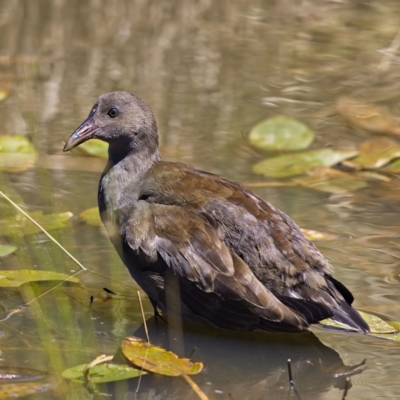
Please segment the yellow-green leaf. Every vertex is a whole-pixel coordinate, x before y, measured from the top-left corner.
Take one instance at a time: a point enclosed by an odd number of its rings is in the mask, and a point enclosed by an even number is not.
[[[21,172],[31,167],[35,164],[37,157],[37,152],[33,146],[24,136],[18,135],[0,135],[0,170],[4,170],[14,172]]]
[[[110,362],[101,364],[95,365],[89,369],[86,376],[88,380],[93,383],[102,383],[131,379],[147,373],[128,365],[120,364]],[[62,377],[79,382],[83,382],[86,380],[85,375],[87,364],[83,364],[64,370],[62,373]]]
[[[258,163],[253,166],[253,172],[259,174],[270,177],[283,178],[302,174],[309,170],[322,166],[329,167],[334,165],[346,159],[352,158],[358,154],[358,151],[354,150],[345,150],[319,149],[298,153],[294,153],[266,159]]]
[[[160,347],[153,345],[135,337],[126,337],[122,342],[121,346],[124,356],[131,362],[138,367],[148,371],[164,375],[173,376],[198,374],[202,369],[204,365],[200,362],[194,363],[186,358],[180,358],[175,354]]]
[[[17,250],[17,247],[8,245],[1,245],[0,243],[0,257],[4,257],[12,253]]]
[[[90,225],[97,226],[101,226],[102,224],[99,214],[99,212],[98,207],[92,207],[94,208],[90,208],[83,211],[79,214],[79,218],[86,223]]]
[[[0,232],[6,236],[16,236],[27,235],[41,232],[41,230],[27,218],[21,214],[17,214],[17,215],[0,220]],[[66,222],[74,215],[70,212],[66,212],[54,214],[49,214],[43,215],[42,211],[29,212],[29,215],[47,231],[55,230],[64,228]]]
[[[400,157],[400,144],[392,139],[386,138],[376,138],[363,142],[359,150],[360,152],[358,156],[351,161],[351,163],[360,168],[374,169],[379,168],[387,164],[394,159]]]
[[[8,383],[0,384],[0,399],[15,399],[25,397],[29,395],[42,394],[52,388],[51,384],[48,382],[33,381],[33,382]]]
[[[249,140],[252,145],[267,151],[284,150],[290,151],[293,150],[301,150],[306,148],[311,144],[314,139],[314,134],[311,129],[304,124],[290,117],[282,115],[278,115],[264,120],[252,128],[249,134]]]
[[[359,312],[362,317],[368,324],[370,328],[370,333],[373,334],[386,334],[384,335],[392,334],[397,332],[396,328],[391,325],[375,315],[359,311]],[[348,330],[355,331],[357,330],[343,323],[339,323],[331,319],[326,319],[320,322],[320,324],[327,326]]]
[[[39,270],[2,270],[0,273],[0,287],[18,287],[24,284],[29,282],[44,281],[63,281],[68,279],[68,282],[78,283],[80,281],[74,277],[70,278],[68,275],[61,273],[51,271]]]
[[[81,144],[78,149],[85,154],[91,156],[97,157],[108,158],[108,144],[98,139],[92,139]]]

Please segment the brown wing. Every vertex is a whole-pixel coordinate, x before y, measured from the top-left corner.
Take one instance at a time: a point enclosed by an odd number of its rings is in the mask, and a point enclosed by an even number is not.
[[[215,228],[203,217],[180,206],[158,204],[140,200],[123,225],[121,233],[128,248],[124,249],[125,257],[132,257],[125,260],[127,265],[140,265],[143,276],[135,276],[136,270],[133,274],[143,288],[158,304],[161,308],[165,308],[163,293],[165,283],[163,279],[168,269],[172,270],[179,280],[181,300],[186,317],[193,315],[212,322],[216,325],[251,330],[256,328],[297,330],[306,328],[308,324],[304,318],[291,310],[275,297],[255,276],[248,266],[236,254],[231,252],[224,242],[220,238]]]

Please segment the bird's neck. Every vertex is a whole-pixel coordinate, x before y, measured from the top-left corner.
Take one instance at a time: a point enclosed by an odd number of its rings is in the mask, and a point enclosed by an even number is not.
[[[156,163],[161,160],[158,150],[153,151],[129,152],[123,158],[120,150],[113,152],[114,149],[110,146],[109,151],[109,159],[100,181],[99,188],[99,205],[100,213],[106,210],[112,216],[115,212],[133,204],[139,199],[140,187],[140,182],[148,170]]]

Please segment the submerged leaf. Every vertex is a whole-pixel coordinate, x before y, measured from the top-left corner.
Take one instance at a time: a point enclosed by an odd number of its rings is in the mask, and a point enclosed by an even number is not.
[[[253,172],[259,174],[270,177],[283,178],[302,174],[309,170],[322,166],[329,167],[334,165],[346,159],[352,158],[359,153],[355,150],[345,150],[319,149],[300,153],[290,154],[280,156],[267,159],[258,163],[253,166]]]
[[[0,257],[3,257],[8,255],[12,253],[17,250],[17,247],[8,245],[1,245],[0,243]]]
[[[396,158],[400,157],[400,144],[395,141],[388,138],[377,138],[363,142],[359,149],[360,151],[359,155],[350,162],[361,168],[366,168],[373,169],[381,167],[387,164],[392,160]]]
[[[381,170],[378,171],[381,171],[385,173],[397,174],[400,173],[400,158],[398,158],[387,165],[379,169]]]
[[[282,150],[301,150],[306,148],[311,144],[314,139],[314,133],[304,124],[290,117],[282,115],[278,115],[264,120],[251,129],[249,136],[249,140],[252,145],[267,151]]]
[[[313,241],[319,241],[332,240],[336,239],[340,237],[339,235],[320,231],[307,229],[301,228],[302,233],[303,233],[308,240]]]
[[[352,125],[374,133],[385,133],[397,135],[400,135],[400,128],[397,124],[395,119],[391,113],[386,109],[382,107],[366,104],[354,99],[344,97],[337,99],[336,108],[340,115],[341,115]]]
[[[42,382],[38,381],[33,382],[13,383],[6,383],[0,385],[0,399],[15,399],[25,397],[29,395],[42,394],[48,390],[52,389],[52,385],[46,381]]]
[[[27,218],[20,214],[0,220],[0,232],[6,236],[17,236],[33,234],[41,232],[41,230]],[[29,212],[29,215],[47,231],[60,229],[65,227],[65,223],[74,215],[70,212],[66,212],[54,214],[49,214],[43,215],[42,211]]]
[[[86,373],[87,364],[80,365],[67,369],[62,372],[62,377],[79,382],[83,382],[87,379],[94,383],[103,383],[129,379],[134,378],[147,373],[128,365],[112,363],[111,361],[107,363],[99,364],[92,366]]]
[[[151,344],[135,337],[126,337],[122,342],[121,346],[124,356],[131,362],[138,367],[148,371],[164,375],[173,376],[198,374],[202,369],[204,365],[200,362],[194,363],[186,358],[180,358],[175,354],[160,347]]]
[[[368,324],[370,328],[370,334],[383,334],[387,335],[392,334],[397,332],[396,328],[391,325],[375,315],[359,311],[359,312],[362,317]],[[339,323],[331,319],[326,319],[320,322],[320,324],[331,327],[353,331],[357,330],[343,323]]]
[[[0,273],[0,287],[18,287],[24,284],[29,282],[46,281],[63,281],[68,279],[68,282],[78,283],[79,281],[77,278],[61,273],[51,271],[39,270],[2,270]]]
[[[324,167],[320,167],[307,172],[307,176],[305,176],[292,180],[292,182],[305,187],[324,192],[331,193],[353,192],[363,188],[368,185],[366,181],[353,174],[330,168]]]
[[[24,136],[18,135],[0,135],[0,170],[15,172],[23,171],[31,167],[35,164],[37,157],[37,152],[33,146]]]
[[[88,141],[81,144],[78,149],[83,153],[87,155],[97,157],[108,158],[108,144],[105,142],[98,139],[92,139]]]
[[[102,223],[100,218],[99,213],[98,207],[92,207],[94,208],[90,208],[83,211],[79,214],[79,218],[86,223],[93,226],[102,226]]]

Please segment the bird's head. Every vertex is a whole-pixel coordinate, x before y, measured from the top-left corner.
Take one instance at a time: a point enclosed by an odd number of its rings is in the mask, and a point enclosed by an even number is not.
[[[113,92],[101,95],[93,106],[86,120],[75,130],[66,143],[64,147],[64,152],[68,151],[86,141],[94,138],[102,140],[109,143],[111,151],[118,153],[136,152],[141,149],[146,149],[152,151],[157,151],[158,139],[156,123],[152,112],[148,105],[142,100],[130,93],[126,92]]]

